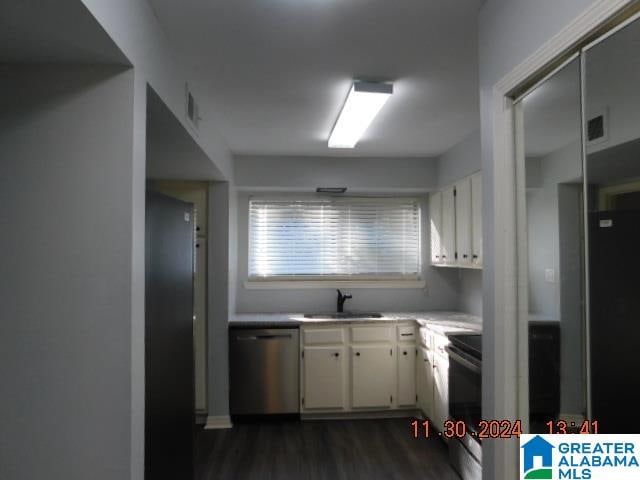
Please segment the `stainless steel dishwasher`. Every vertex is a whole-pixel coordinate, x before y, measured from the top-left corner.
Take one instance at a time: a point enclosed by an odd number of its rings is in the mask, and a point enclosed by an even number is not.
[[[299,328],[255,328],[231,327],[229,331],[230,375],[230,414],[235,415],[286,414],[299,414]]]

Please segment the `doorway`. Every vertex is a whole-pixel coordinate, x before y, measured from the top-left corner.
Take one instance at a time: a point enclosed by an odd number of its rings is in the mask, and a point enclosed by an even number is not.
[[[208,388],[208,325],[210,304],[208,259],[210,215],[209,193],[220,174],[183,124],[152,89],[147,87],[146,182],[147,192],[146,215],[146,415],[146,477],[154,480],[165,478],[193,478],[196,431],[206,422],[209,409]]]
[[[640,430],[640,423],[626,416],[629,406],[640,401],[640,384],[626,373],[640,368],[633,355],[640,334],[636,320],[640,313],[635,302],[635,273],[639,264],[633,248],[640,242],[639,146],[640,96],[635,87],[640,79],[640,21],[635,16],[581,49],[514,101],[516,140],[517,203],[519,276],[522,280],[517,292],[520,309],[521,334],[529,348],[527,374],[528,405],[522,410],[529,417],[531,433],[559,433],[586,429],[590,433],[634,433]],[[553,375],[543,383],[536,381],[531,323],[541,321],[557,325],[559,351],[546,353],[555,357],[548,368],[557,362],[558,379]],[[539,416],[534,401],[541,393],[549,395],[558,386],[557,405]]]

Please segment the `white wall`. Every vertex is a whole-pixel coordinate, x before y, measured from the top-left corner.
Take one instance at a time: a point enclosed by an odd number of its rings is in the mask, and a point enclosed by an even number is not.
[[[560,280],[562,272],[560,270],[559,203],[559,184],[575,182],[579,183],[582,179],[581,148],[579,142],[574,142],[542,158],[527,161],[527,169],[530,161],[534,166],[534,172],[540,182],[536,187],[527,189],[527,201],[529,260],[529,310],[531,314],[548,319],[560,319]],[[545,281],[545,272],[548,268],[554,270],[556,275],[556,283]]]
[[[457,307],[455,292],[458,287],[457,273],[450,270],[437,269],[427,266],[429,235],[426,225],[428,214],[425,192],[435,188],[437,181],[436,160],[429,158],[351,158],[305,157],[240,156],[235,158],[235,182],[238,189],[237,200],[237,260],[236,309],[238,313],[255,312],[304,312],[333,311],[335,307],[336,292],[334,288],[283,290],[247,290],[244,284],[248,276],[248,199],[252,195],[290,194],[296,192],[307,195],[320,186],[346,186],[349,192],[418,195],[424,196],[423,211],[423,256],[423,274],[427,282],[426,292],[422,289],[353,289],[354,300],[349,301],[349,308],[362,310],[405,311],[431,309],[452,309]]]
[[[425,246],[423,250],[423,277],[426,281],[426,290],[417,288],[386,289],[368,288],[349,289],[354,298],[348,301],[347,308],[356,310],[375,311],[412,311],[454,309],[457,305],[457,297],[458,281],[456,272],[451,269],[440,269],[429,266],[427,260],[431,257],[427,247],[430,243],[426,227],[428,215],[427,201],[425,196],[422,205],[422,231],[426,233],[421,243]],[[236,309],[238,313],[261,312],[319,312],[334,311],[336,307],[336,289],[332,287],[312,289],[254,290],[245,288],[244,284],[248,276],[248,204],[251,193],[239,192],[237,201],[238,209],[238,268]]]
[[[482,281],[483,275],[482,270],[464,269],[460,269],[459,273],[458,310],[482,317],[483,313],[483,298]]]
[[[129,247],[132,252],[132,262],[129,266],[134,286],[132,304],[132,353],[134,374],[132,404],[134,419],[131,432],[132,456],[131,478],[143,478],[144,447],[144,249],[140,240],[144,238],[144,196],[145,188],[144,159],[147,82],[188,131],[213,163],[214,171],[210,177],[198,176],[199,179],[233,181],[233,160],[224,140],[214,124],[213,103],[195,88],[201,82],[197,74],[189,70],[174,53],[172,45],[159,24],[152,9],[145,0],[81,0],[84,4],[133,65],[135,74],[135,112],[133,182],[128,197],[133,199],[134,211],[129,223],[133,223],[134,238],[138,240]],[[228,265],[229,261],[228,247],[220,240],[209,251],[212,257],[224,262],[223,275],[216,277],[219,281],[211,283],[210,298],[216,298],[214,308],[219,308],[213,321],[216,326],[224,314],[225,326],[229,305]],[[186,81],[190,85],[199,103],[202,118],[198,133],[193,132],[186,123],[184,102]],[[226,380],[213,373],[208,380],[215,380],[215,384],[208,386],[211,412],[226,411]],[[228,205],[223,208],[213,209],[210,223],[221,225],[219,235],[228,236]],[[215,357],[211,359],[210,371],[224,365],[226,352],[215,348]],[[226,332],[222,338],[210,338],[210,346],[226,345]],[[222,333],[215,328],[210,328],[210,332]]]
[[[478,129],[446,152],[437,158],[437,183],[439,187],[447,186],[462,178],[477,172],[482,169],[481,156],[480,131]]]
[[[439,189],[448,186],[456,181],[481,170],[481,157],[480,130],[474,132],[442,155],[437,160],[437,182]],[[459,284],[457,309],[478,316],[482,316],[482,270],[459,269]]]
[[[505,325],[502,319],[496,319],[494,263],[500,252],[494,251],[494,202],[493,125],[494,85],[508,73],[536,51],[555,34],[592,4],[595,0],[567,0],[560,2],[553,0],[488,0],[480,11],[479,24],[479,51],[482,166],[484,182],[483,215],[484,248],[483,297],[483,373],[483,418],[513,418],[517,401],[512,392],[513,377],[509,374],[514,366],[505,364],[506,347],[514,342],[514,325]],[[511,480],[514,476],[512,459],[517,453],[517,443],[498,440],[483,443],[483,478],[487,480]]]
[[[235,156],[235,187],[245,190],[304,191],[315,191],[316,187],[348,187],[350,191],[409,192],[426,192],[436,187],[436,160],[431,158],[342,158],[320,157]]]
[[[583,414],[586,410],[586,394],[584,378],[585,363],[584,358],[584,311],[583,284],[584,273],[583,264],[583,249],[580,241],[583,230],[583,207],[582,186],[578,184],[561,184],[558,188],[559,222],[559,259],[561,339],[561,414]]]
[[[0,426],[0,478],[15,480],[41,478],[88,479],[130,478],[132,467],[132,367],[132,327],[133,293],[140,285],[132,285],[133,206],[132,201],[133,157],[141,146],[134,142],[134,72],[104,67],[2,66],[0,74],[0,83],[6,95],[0,114],[0,248],[5,254],[0,265],[0,295],[3,315],[0,324]]]
[[[583,209],[581,203],[582,157],[580,143],[576,141],[541,158],[526,160],[526,168],[533,167],[535,181],[526,181],[533,187],[528,188],[526,198],[527,205],[529,272],[529,312],[537,319],[561,321],[561,414],[580,414],[584,413],[583,368],[582,263],[581,237]],[[554,271],[555,278],[552,283],[545,279],[545,272],[548,268]]]
[[[228,350],[228,336],[227,332],[230,307],[230,290],[231,286],[230,269],[230,233],[229,229],[230,221],[230,185],[226,182],[215,182],[210,184],[209,191],[209,205],[210,219],[216,219],[209,222],[208,251],[208,279],[209,289],[207,301],[208,323],[208,389],[207,393],[208,401],[208,413],[209,417],[224,416],[229,415]]]
[[[136,70],[137,74],[143,76],[177,117],[188,129],[185,118],[185,82],[189,82],[192,87],[200,82],[196,73],[189,70],[174,52],[173,48],[149,4],[144,0],[82,0],[84,4],[128,58]],[[215,165],[220,173],[218,180],[232,180],[233,172],[233,161],[225,142],[214,124],[211,101],[194,91],[196,98],[199,102],[202,118],[199,131],[194,138]]]

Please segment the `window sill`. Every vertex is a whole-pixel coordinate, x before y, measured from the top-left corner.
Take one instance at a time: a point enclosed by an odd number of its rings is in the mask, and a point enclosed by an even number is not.
[[[315,280],[261,281],[244,281],[244,288],[248,290],[283,290],[306,289],[333,289],[338,288],[361,289],[420,289],[425,288],[426,284],[425,280],[362,280],[358,281],[352,280]]]

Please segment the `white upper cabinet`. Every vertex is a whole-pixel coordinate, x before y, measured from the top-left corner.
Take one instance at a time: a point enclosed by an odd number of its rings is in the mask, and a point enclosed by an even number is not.
[[[472,219],[472,263],[476,266],[482,266],[482,250],[483,246],[482,225],[482,173],[478,172],[471,177],[471,197]]]
[[[466,268],[481,268],[482,264],[482,174],[480,172],[462,179],[439,192],[430,195],[431,235],[431,263],[435,266],[444,266]]]
[[[441,259],[443,264],[455,264],[455,191],[453,186],[452,186],[442,191],[442,221],[441,244]]]
[[[455,208],[456,230],[456,252],[455,256],[457,264],[466,266],[471,264],[472,223],[471,218],[471,178],[465,178],[455,184]]]
[[[430,215],[431,248],[431,264],[438,264],[442,262],[441,256],[442,252],[441,234],[442,230],[442,192],[438,192],[431,195],[429,203]]]

